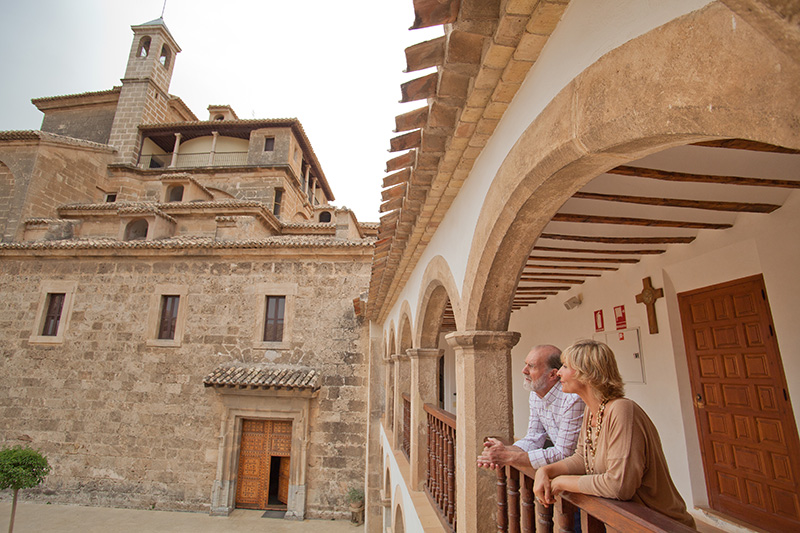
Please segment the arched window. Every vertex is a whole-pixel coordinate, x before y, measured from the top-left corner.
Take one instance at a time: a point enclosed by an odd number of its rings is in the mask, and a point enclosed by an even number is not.
[[[151,42],[151,38],[145,35],[140,41],[137,53],[137,57],[141,58],[145,58],[148,56]]]
[[[319,218],[319,222],[322,223],[327,223],[331,222],[331,213],[326,211],[320,213]]]
[[[224,116],[221,114],[219,114],[214,117],[215,122],[216,121],[220,121],[224,120]]]
[[[161,50],[161,54],[159,60],[164,67],[167,68],[169,67],[170,57],[170,53],[169,48],[165,45],[163,45]]]
[[[127,226],[125,232],[125,241],[138,240],[142,240],[146,239],[148,228],[148,222],[144,219],[138,219],[130,222]]]
[[[167,202],[178,202],[182,201],[184,190],[183,184],[170,187],[168,190],[167,197]]]

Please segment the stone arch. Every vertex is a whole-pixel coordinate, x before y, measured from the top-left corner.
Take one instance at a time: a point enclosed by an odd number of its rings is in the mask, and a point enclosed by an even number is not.
[[[149,225],[146,219],[140,218],[131,221],[126,226],[124,236],[124,241],[139,240],[145,240],[147,237]]]
[[[397,341],[398,343],[398,353],[405,354],[407,349],[413,348],[413,329],[410,315],[411,315],[408,302],[404,300],[401,310]]]
[[[739,138],[800,149],[796,126],[800,121],[800,104],[786,96],[800,86],[800,67],[797,60],[779,51],[770,39],[745,23],[731,25],[732,12],[722,4],[712,5],[674,20],[611,51],[581,73],[561,91],[519,137],[498,170],[483,203],[476,227],[487,229],[475,232],[467,265],[462,304],[466,330],[506,330],[514,291],[527,257],[541,231],[564,202],[590,180],[609,169],[663,149],[711,139]],[[674,42],[682,42],[685,46],[673,47]]]
[[[392,355],[398,353],[398,348],[396,343],[395,326],[393,320],[389,325],[388,332],[388,336],[387,357]]]
[[[392,531],[394,533],[404,533],[405,531],[404,519],[402,505],[398,502],[395,508],[393,524]]]
[[[421,285],[422,289],[417,310],[417,330],[414,337],[418,348],[436,348],[438,344],[438,336],[442,317],[448,299],[455,315],[458,329],[461,307],[460,298],[455,280],[445,259],[438,254],[428,264],[424,273]]]

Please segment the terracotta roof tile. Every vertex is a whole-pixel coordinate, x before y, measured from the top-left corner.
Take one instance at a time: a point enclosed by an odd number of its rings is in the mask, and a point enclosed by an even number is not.
[[[320,247],[324,248],[373,247],[375,241],[371,238],[360,240],[352,240],[338,239],[327,236],[315,236],[293,235],[291,236],[274,236],[261,239],[256,239],[233,241],[217,241],[210,237],[177,237],[155,240],[144,240],[122,241],[110,238],[73,239],[66,240],[10,243],[0,243],[0,253],[4,250],[47,250],[134,249],[152,250],[161,249],[250,249]]]
[[[226,387],[237,388],[261,388],[309,389],[313,391],[319,389],[319,376],[316,370],[307,368],[282,368],[271,365],[254,365],[224,364],[219,366],[203,379],[204,386],[222,388]]]
[[[29,140],[38,140],[54,142],[77,146],[89,147],[97,149],[101,149],[111,152],[115,149],[107,145],[93,142],[36,130],[13,130],[11,131],[0,131],[0,141]]]

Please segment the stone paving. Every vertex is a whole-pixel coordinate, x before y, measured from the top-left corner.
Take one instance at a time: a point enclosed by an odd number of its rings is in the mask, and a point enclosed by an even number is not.
[[[254,532],[285,533],[359,533],[364,531],[363,526],[354,526],[347,521],[317,520],[306,520],[301,522],[270,518],[262,518],[263,511],[236,510],[228,517],[212,517],[203,513],[156,511],[58,505],[22,502],[18,504],[14,529],[14,533],[37,533],[48,532],[71,533],[245,533]],[[11,501],[2,501],[0,505],[0,530],[7,528],[11,510]]]

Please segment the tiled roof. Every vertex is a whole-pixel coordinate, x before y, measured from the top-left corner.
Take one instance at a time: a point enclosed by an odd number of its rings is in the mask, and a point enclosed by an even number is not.
[[[71,94],[36,98],[32,99],[31,102],[35,105],[42,103],[65,99],[102,96],[109,96],[121,92],[121,86],[114,86],[112,89],[100,91],[95,91]]]
[[[374,257],[369,293],[369,317],[382,321],[396,302],[423,253],[532,66],[567,6],[566,2],[551,0],[532,2],[501,2],[500,10],[477,9],[482,0],[438,0],[434,2],[414,1],[416,19],[411,29],[444,24],[444,36],[406,48],[407,73],[435,67],[437,71],[401,84],[402,102],[425,101],[423,107],[397,116],[395,132],[401,133],[390,140],[390,151],[401,154],[387,162],[386,172],[394,172],[383,179],[381,222]]]
[[[224,364],[219,366],[202,380],[205,387],[252,388],[300,389],[319,390],[318,374],[315,370],[307,368],[277,368],[271,365],[238,365]]]
[[[327,248],[374,247],[375,239],[352,240],[338,239],[326,236],[313,236],[293,235],[291,236],[273,236],[262,239],[256,239],[233,241],[217,241],[210,237],[177,237],[155,240],[142,240],[124,241],[108,238],[98,238],[16,243],[0,243],[0,251],[7,250],[70,250],[107,249],[140,249],[144,250],[171,249],[251,249],[317,247]]]
[[[69,145],[80,146],[104,150],[110,152],[115,149],[107,145],[70,137],[37,130],[13,130],[11,131],[0,131],[0,141],[31,140],[38,140],[61,143]]]

